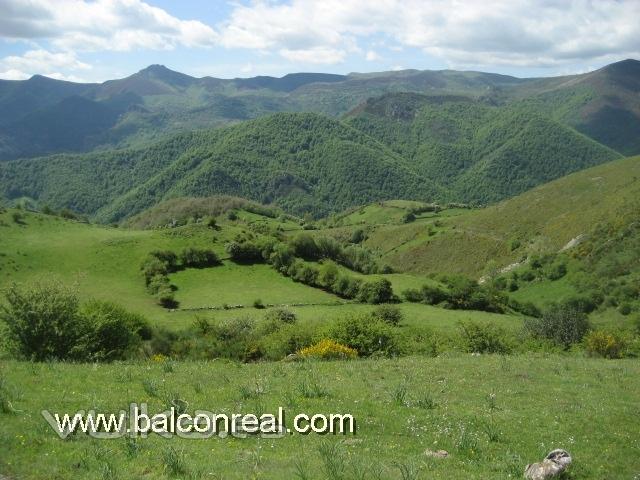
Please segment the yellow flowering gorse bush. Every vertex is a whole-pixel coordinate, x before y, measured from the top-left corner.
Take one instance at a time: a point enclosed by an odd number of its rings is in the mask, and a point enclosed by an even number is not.
[[[349,359],[357,357],[358,351],[354,349],[329,339],[324,339],[317,343],[302,349],[297,352],[300,357],[307,358],[334,359]]]

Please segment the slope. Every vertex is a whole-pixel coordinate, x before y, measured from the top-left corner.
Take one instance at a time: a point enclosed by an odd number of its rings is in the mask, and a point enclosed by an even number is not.
[[[574,171],[618,158],[618,154],[552,119],[546,118],[518,103],[504,107],[497,107],[464,97],[448,96],[427,96],[411,93],[398,93],[370,99],[344,117],[349,124],[378,139],[409,160],[419,173],[426,177],[434,179],[450,189],[450,199],[475,203],[485,203],[503,199]]]
[[[180,135],[151,147],[80,155],[64,155],[0,163],[0,194],[10,198],[30,197],[57,208],[66,207],[91,215],[103,221],[117,221],[149,207],[163,199],[179,196],[206,196],[216,194],[229,194],[278,205],[290,212],[320,215],[376,200],[406,196],[422,200],[431,200],[444,197],[444,191],[429,180],[418,175],[404,159],[366,135],[338,121],[314,114],[276,114],[228,128]]]
[[[386,225],[370,228],[365,245],[383,255],[384,260],[399,271],[462,273],[478,277],[489,268],[504,267],[536,253],[555,253],[574,240],[576,244],[592,231],[597,224],[610,221],[615,217],[625,217],[634,209],[640,194],[640,156],[611,162],[578,172],[537,187],[518,196],[490,207],[479,209],[447,212],[404,225]]]

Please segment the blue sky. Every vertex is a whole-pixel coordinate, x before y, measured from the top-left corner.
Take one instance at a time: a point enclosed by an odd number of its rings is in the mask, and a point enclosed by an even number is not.
[[[340,73],[377,71],[408,68],[480,70],[521,76],[544,76],[586,72],[624,58],[640,58],[640,0],[379,0],[193,1],[143,0],[0,0],[0,79],[24,79],[36,74],[77,81],[100,81],[127,76],[155,62],[197,77],[208,75],[225,78],[265,75],[281,76],[287,73],[305,71]]]

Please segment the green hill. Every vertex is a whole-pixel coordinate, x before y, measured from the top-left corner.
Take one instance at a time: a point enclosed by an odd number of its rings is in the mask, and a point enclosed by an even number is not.
[[[457,272],[479,277],[490,263],[498,267],[503,267],[537,253],[553,253],[559,251],[572,240],[591,233],[598,223],[611,221],[618,216],[628,216],[640,196],[640,156],[608,163],[575,173],[535,188],[516,197],[487,208],[447,212],[403,225],[386,225],[370,230],[365,245],[382,253],[386,261],[401,271],[427,272]]]
[[[277,114],[225,129],[178,136],[149,148],[71,156],[67,155],[20,161],[6,162],[0,165],[0,191],[9,198],[32,197],[57,208],[66,206],[104,221],[120,220],[152,206],[161,200],[179,196],[207,196],[219,194],[235,195],[267,203],[273,203],[292,213],[309,213],[318,216],[377,200],[402,197],[429,200],[443,196],[443,190],[430,180],[417,174],[403,158],[368,136],[338,121],[313,114]]]
[[[538,185],[580,169],[619,158],[619,154],[591,140],[568,127],[525,108],[521,103],[502,108],[461,97],[437,97],[406,93],[386,95],[370,100],[346,116],[347,123],[376,138],[407,159],[419,173],[438,182],[449,189],[449,200],[477,203],[492,202],[515,195]]]

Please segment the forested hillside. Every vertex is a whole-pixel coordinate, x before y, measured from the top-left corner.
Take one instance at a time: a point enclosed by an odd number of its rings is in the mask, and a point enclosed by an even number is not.
[[[389,94],[370,100],[347,115],[346,122],[378,139],[409,160],[419,173],[438,182],[449,190],[449,200],[476,203],[492,202],[518,194],[532,187],[575,171],[621,157],[617,153],[587,138],[569,127],[526,108],[519,103],[504,107],[497,107],[463,97],[436,97],[407,93]]]
[[[309,213],[317,216],[383,198],[412,197],[427,200],[444,197],[444,191],[428,179],[417,174],[404,159],[370,137],[338,121],[314,114],[278,114],[225,129],[177,136],[173,140],[160,143],[151,148],[71,156],[65,155],[5,163],[0,168],[1,193],[8,197],[32,197],[57,208],[66,206],[104,221],[119,220],[151,206],[162,199],[178,196],[206,196],[214,194],[231,194],[278,205],[290,212]]]

